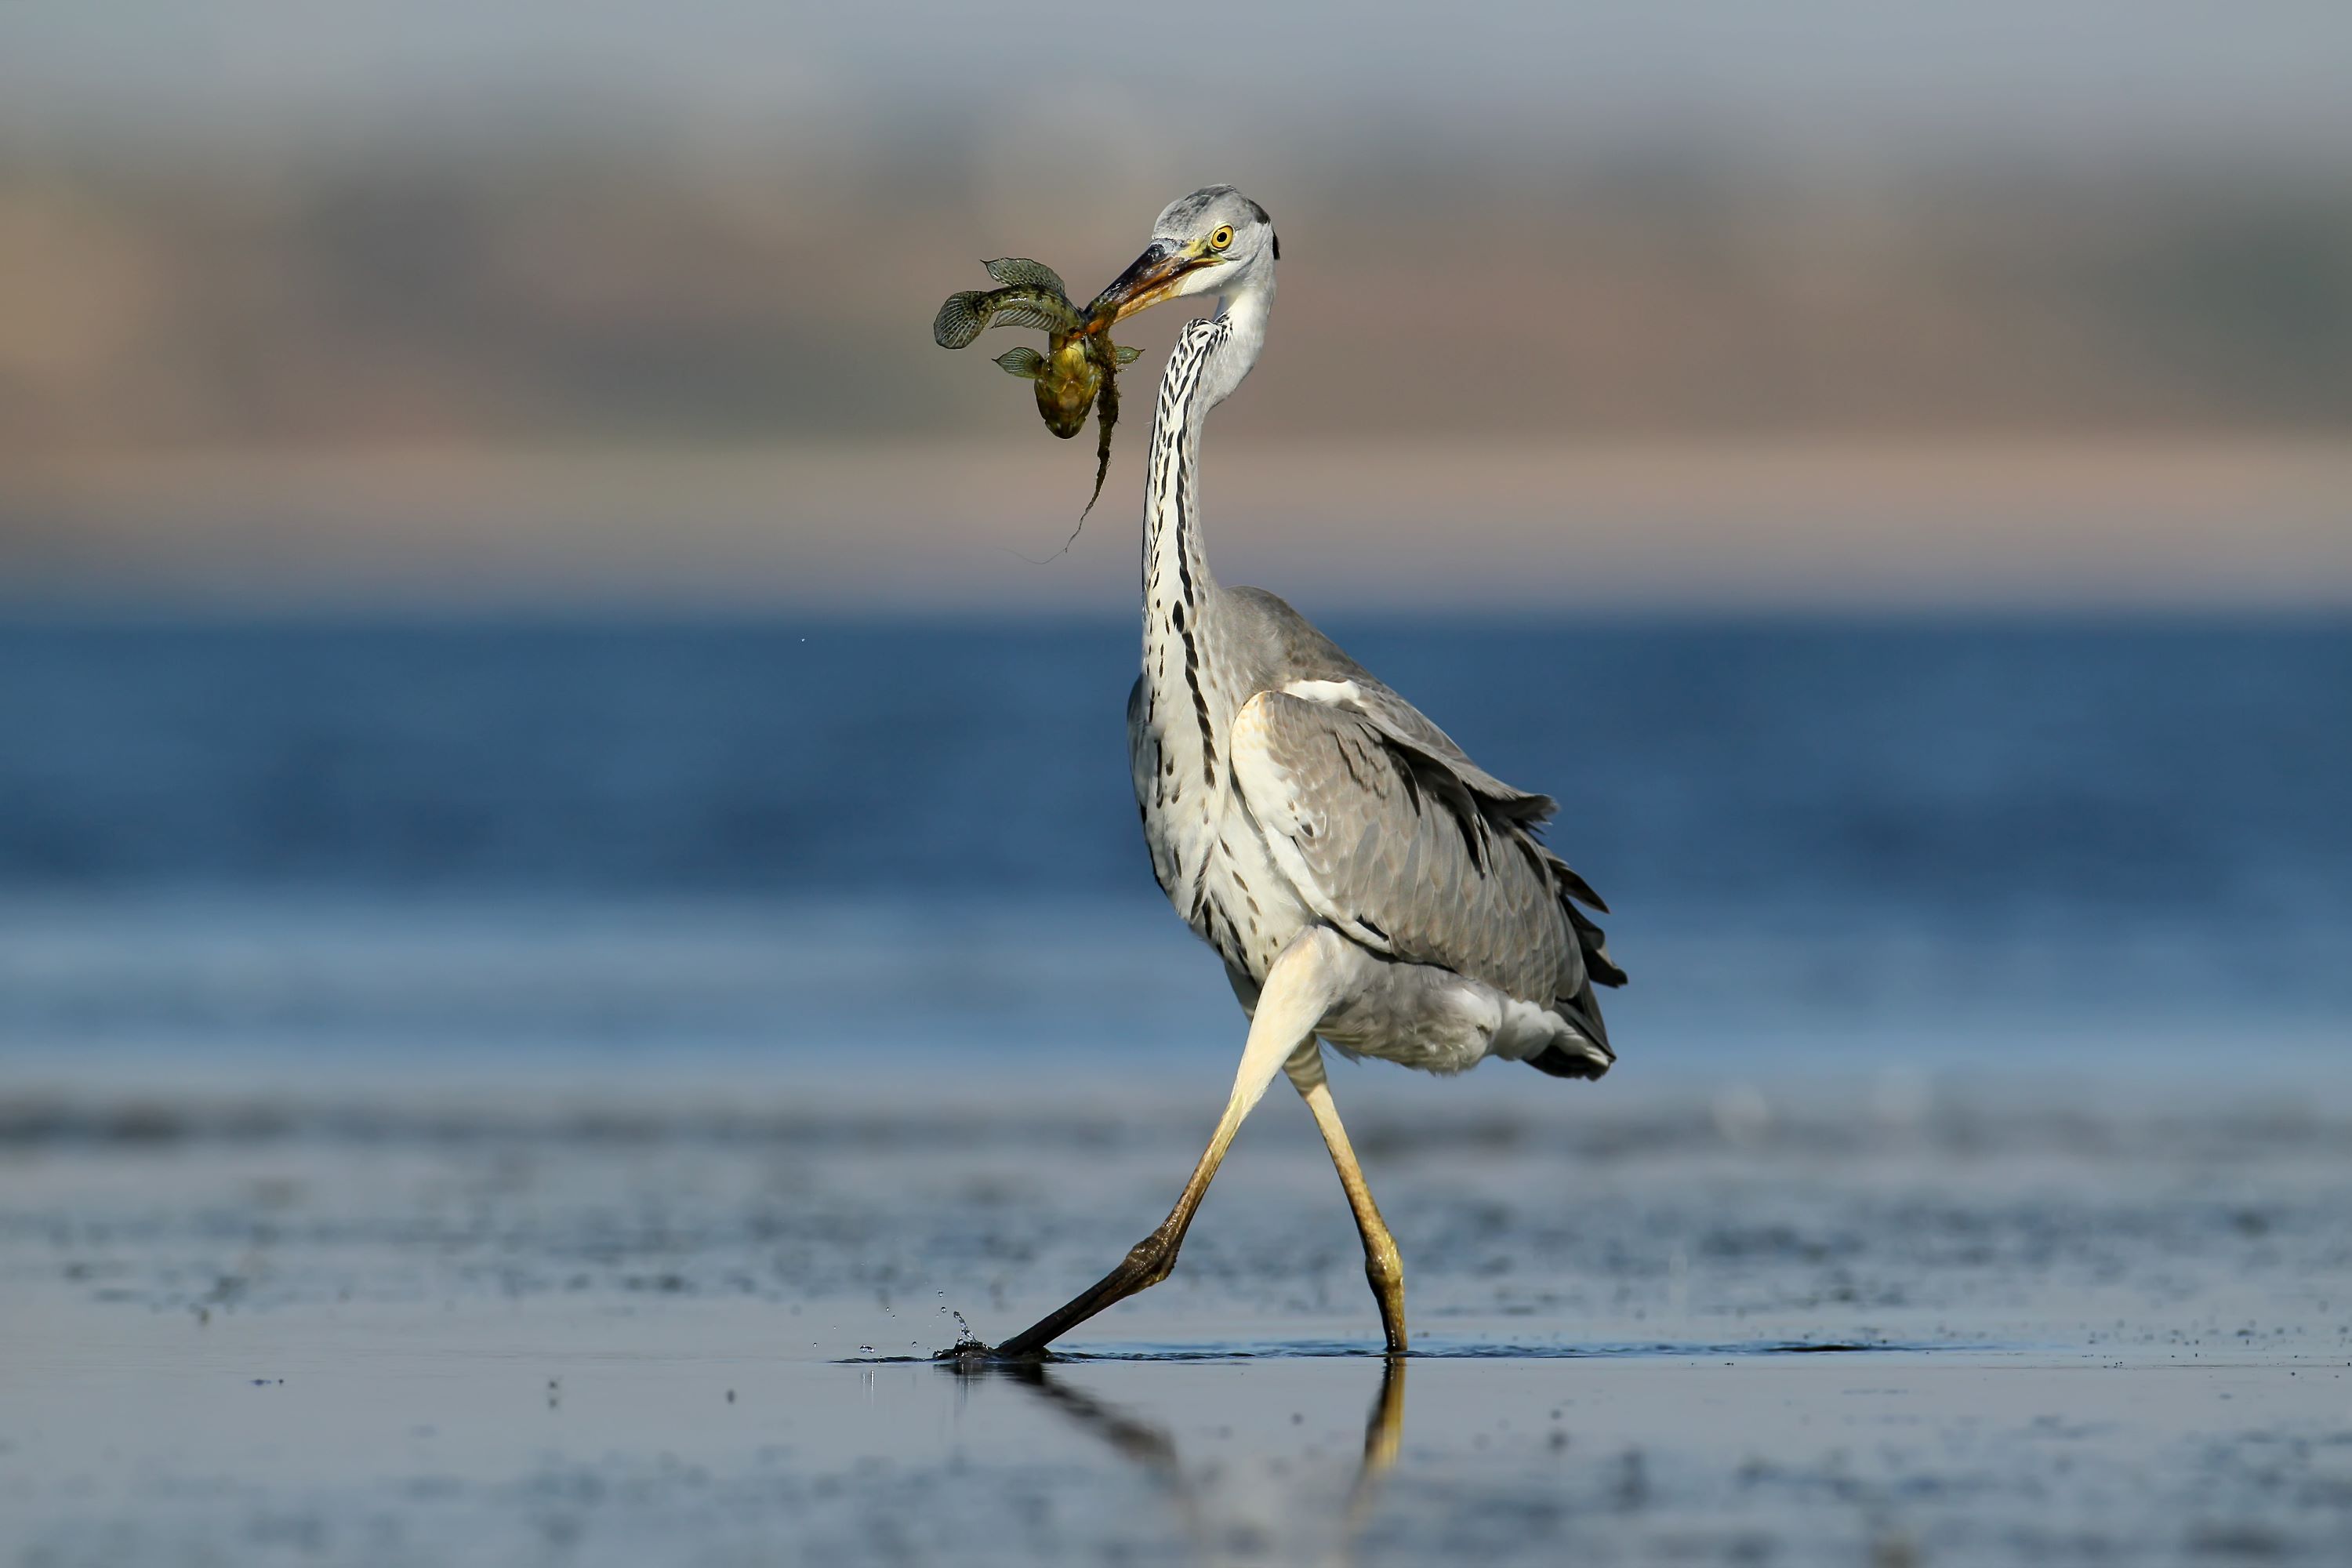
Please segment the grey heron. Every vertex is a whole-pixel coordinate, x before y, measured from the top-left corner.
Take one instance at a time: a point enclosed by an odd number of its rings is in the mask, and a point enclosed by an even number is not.
[[[1157,218],[1149,247],[1089,310],[1109,322],[1165,300],[1215,294],[1215,314],[1185,326],[1163,370],[1150,443],[1142,541],[1142,668],[1127,706],[1132,777],[1154,877],[1180,914],[1219,954],[1250,1022],[1240,1064],[1214,1133],[1168,1217],[1099,1282],[998,1347],[997,1355],[1036,1353],[1076,1325],[1169,1276],[1193,1215],[1241,1125],[1280,1070],[1303,1098],[1320,1131],[1355,1216],[1390,1354],[1407,1350],[1402,1265],[1331,1099],[1322,1048],[1451,1074],[1498,1057],[1562,1078],[1598,1079],[1614,1060],[1592,984],[1623,983],[1587,909],[1607,913],[1601,898],[1538,837],[1556,803],[1485,773],[1452,739],[1271,592],[1218,584],[1204,556],[1199,461],[1204,418],[1247,377],[1265,342],[1280,249],[1267,212],[1230,185],[1212,185],[1171,203]]]

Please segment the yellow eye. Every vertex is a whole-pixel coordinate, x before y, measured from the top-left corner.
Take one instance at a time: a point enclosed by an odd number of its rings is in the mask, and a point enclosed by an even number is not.
[[[1211,249],[1220,251],[1226,249],[1231,244],[1234,238],[1234,230],[1231,226],[1221,226],[1210,236],[1208,243]]]

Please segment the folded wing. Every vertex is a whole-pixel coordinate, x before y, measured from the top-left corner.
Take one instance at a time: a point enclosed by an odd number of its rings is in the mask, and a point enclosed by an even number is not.
[[[1369,950],[1406,962],[1438,965],[1486,983],[1520,1000],[1591,1013],[1591,1032],[1605,1045],[1590,996],[1590,982],[1622,983],[1599,930],[1571,900],[1601,904],[1589,887],[1536,838],[1535,828],[1553,809],[1549,798],[1513,789],[1476,767],[1437,728],[1387,689],[1355,680],[1304,681],[1255,697],[1236,716],[1231,738],[1234,776],[1243,799],[1266,835],[1271,852],[1308,908]]]

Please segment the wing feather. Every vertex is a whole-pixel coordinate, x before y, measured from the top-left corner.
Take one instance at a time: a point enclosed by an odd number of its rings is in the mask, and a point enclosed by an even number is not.
[[[1492,853],[1501,839],[1521,836],[1526,794],[1503,787],[1499,800],[1471,783],[1489,776],[1404,737],[1358,708],[1270,690],[1253,699],[1235,718],[1231,737],[1234,777],[1244,802],[1265,831],[1273,858],[1316,914],[1373,951],[1408,962],[1439,965],[1486,982],[1513,996],[1539,1003],[1577,996],[1587,982],[1582,952],[1549,853]]]
[[[1538,825],[1555,814],[1556,803],[1549,796],[1514,788],[1483,770],[1443,731],[1400,695],[1367,674],[1358,670],[1348,679],[1301,680],[1286,687],[1286,693],[1359,714],[1371,721],[1391,740],[1441,761],[1462,786],[1486,799],[1508,820]]]

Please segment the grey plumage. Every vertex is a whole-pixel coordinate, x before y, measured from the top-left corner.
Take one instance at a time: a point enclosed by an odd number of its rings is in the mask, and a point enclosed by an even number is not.
[[[1461,977],[1556,1013],[1570,1034],[1525,1059],[1556,1076],[1599,1077],[1614,1059],[1591,985],[1622,984],[1601,929],[1576,904],[1606,913],[1602,900],[1538,836],[1557,807],[1551,797],[1511,787],[1480,767],[1443,730],[1366,669],[1279,596],[1258,587],[1226,587],[1205,583],[1190,617],[1208,652],[1201,661],[1213,712],[1258,704],[1259,721],[1247,741],[1228,734],[1229,766],[1246,750],[1287,781],[1290,799],[1280,801],[1236,778],[1239,797],[1259,832],[1279,833],[1309,874],[1287,882],[1306,910],[1381,960],[1437,971],[1424,984]],[[1168,797],[1183,794],[1150,721],[1149,673],[1138,678],[1128,703],[1130,763],[1156,869],[1172,863],[1176,851],[1152,826],[1169,820]],[[1234,941],[1253,918],[1225,910],[1213,896],[1182,913],[1221,952],[1245,998],[1265,980],[1264,945]],[[1381,1021],[1357,1018],[1354,1029],[1325,1037],[1344,1051],[1387,1037]],[[1222,864],[1234,857],[1229,832],[1208,852]]]

